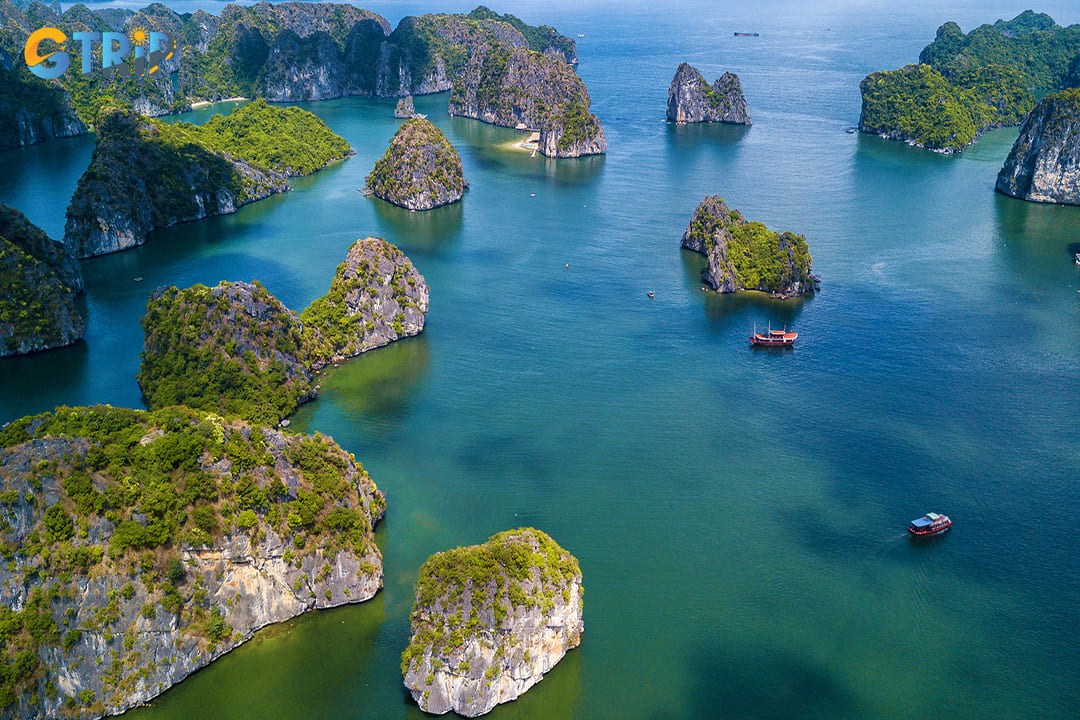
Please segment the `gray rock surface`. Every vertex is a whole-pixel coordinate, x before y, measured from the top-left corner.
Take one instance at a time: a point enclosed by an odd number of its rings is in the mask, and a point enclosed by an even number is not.
[[[113,112],[103,120],[97,134],[95,152],[90,166],[80,181],[67,212],[64,242],[81,258],[110,253],[143,244],[151,230],[214,215],[231,213],[244,204],[289,190],[285,175],[252,165],[243,160],[190,147],[183,153],[160,146],[155,141],[156,126],[125,112]],[[146,163],[160,162],[166,155],[174,177],[169,178],[168,205],[155,204],[146,190],[146,183],[160,184],[160,179],[146,175],[153,170]],[[177,195],[175,188],[190,188],[190,196]]]
[[[735,74],[725,72],[713,85],[709,84],[697,69],[686,63],[681,63],[669,88],[669,95],[667,107],[667,119],[677,123],[717,122],[746,125],[752,124],[739,79]]]
[[[539,152],[550,157],[575,157],[606,152],[606,138],[601,120],[590,112],[591,102],[589,92],[572,67],[560,58],[527,49],[489,43],[479,47],[469,60],[464,77],[455,80],[448,108],[451,115],[471,118],[506,127],[515,127],[522,124],[541,133]]]
[[[1047,95],[1028,116],[997,178],[996,189],[1004,194],[1023,199],[1038,202],[1080,205],[1080,90],[1075,89]]]
[[[412,119],[416,114],[413,99],[411,95],[408,95],[401,98],[395,106],[394,117],[398,119]]]
[[[402,659],[403,681],[422,711],[441,715],[450,711],[469,718],[487,713],[498,704],[514,700],[538,682],[571,649],[579,645],[583,631],[581,571],[576,560],[543,532],[528,527],[498,534],[483,545],[457,549],[432,556],[421,569],[411,618],[412,636]]]
[[[62,502],[71,507],[61,484],[93,449],[96,443],[80,437],[41,437],[0,450],[0,489],[10,494],[0,506],[0,516],[8,527],[5,542],[16,551],[0,570],[0,603],[17,613],[33,606],[56,622],[56,643],[44,642],[37,652],[43,669],[4,717],[27,718],[67,716],[65,700],[75,701],[78,717],[93,718],[116,714],[147,701],[252,637],[258,629],[309,611],[363,601],[373,596],[382,585],[382,560],[370,529],[381,518],[385,504],[382,494],[357,464],[329,439],[329,450],[342,466],[341,479],[356,489],[339,502],[359,513],[366,528],[362,550],[331,540],[301,542],[294,533],[283,535],[262,517],[254,530],[229,529],[204,546],[185,543],[122,555],[109,544],[117,526],[101,515],[60,546],[54,545],[51,560],[17,548],[38,547],[46,507]],[[242,472],[254,476],[259,484],[281,481],[286,502],[312,485],[289,457],[302,438],[263,428],[268,466],[242,470],[229,459],[199,458],[196,463],[215,485],[239,480]],[[60,547],[98,551],[100,560],[87,571],[54,572]],[[161,578],[167,558],[179,559],[185,575],[174,584]],[[252,433],[251,427],[206,416],[224,432]],[[152,447],[168,433],[150,429],[140,444]],[[208,620],[219,614],[225,623],[216,635],[209,630]],[[39,593],[48,585],[53,596],[42,604]],[[103,477],[95,473],[92,483],[104,486]],[[145,523],[145,516],[134,512],[131,519]]]
[[[438,128],[426,119],[414,118],[403,123],[393,137],[389,146],[366,179],[365,192],[402,207],[412,210],[428,210],[460,200],[468,183],[464,179],[461,161],[457,152]]]
[[[423,277],[404,253],[383,238],[369,237],[353,243],[344,262],[339,267],[328,294],[322,300],[333,313],[340,313],[349,320],[347,332],[333,333],[313,321],[315,304],[301,315],[308,324],[322,336],[321,357],[335,362],[422,332],[429,307],[429,289]]]

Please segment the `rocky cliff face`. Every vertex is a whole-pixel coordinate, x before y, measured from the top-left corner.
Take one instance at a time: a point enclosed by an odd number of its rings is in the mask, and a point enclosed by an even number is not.
[[[460,200],[468,183],[464,180],[460,157],[441,131],[426,119],[416,118],[404,122],[395,134],[383,157],[379,159],[366,180],[365,192],[402,207],[412,210],[428,210]]]
[[[449,114],[477,119],[489,123],[509,127],[521,124],[541,132],[540,152],[551,157],[572,157],[606,152],[606,140],[601,121],[589,111],[591,103],[587,88],[570,66],[562,60],[523,48],[511,48],[498,44],[487,44],[478,49],[469,60],[464,77],[455,81],[449,104]]]
[[[1031,201],[1080,205],[1080,141],[1080,90],[1074,89],[1048,95],[1034,109],[1022,126],[1018,137],[997,177],[996,189],[1004,194]]]
[[[375,237],[355,242],[326,293],[298,316],[258,283],[221,283],[213,288],[197,285],[186,289],[160,288],[151,296],[142,323],[146,340],[138,380],[148,406],[154,409],[180,404],[268,425],[277,424],[318,393],[313,372],[327,365],[422,331],[428,306],[428,286],[407,257],[391,244]]]
[[[583,630],[581,573],[576,559],[540,530],[524,528],[495,535],[482,545],[456,549],[433,556],[421,567],[411,619],[412,633],[409,646],[401,657],[404,683],[422,710],[436,715],[452,711],[469,718],[487,713],[497,704],[514,700],[536,683],[567,653],[579,644]]]
[[[285,176],[242,160],[223,156],[196,145],[177,147],[159,136],[168,130],[154,121],[142,120],[130,113],[116,111],[106,116],[99,127],[94,154],[90,166],[80,179],[67,212],[64,241],[80,257],[100,255],[143,244],[151,230],[218,214],[233,213],[241,205],[288,190]]]
[[[86,134],[88,128],[79,119],[66,91],[57,84],[34,77],[24,68],[10,63],[0,67],[0,151],[33,144],[56,138],[76,136]]]
[[[63,244],[53,240],[19,212],[7,206],[0,205],[0,357],[26,353],[68,345],[83,337],[86,322],[76,302],[76,296],[83,291],[83,281],[78,262]]]
[[[413,99],[411,95],[407,95],[399,100],[395,106],[394,117],[398,119],[412,119],[416,114]]]
[[[726,72],[711,86],[697,69],[686,63],[681,63],[669,88],[667,115],[669,120],[679,123],[714,122],[748,125],[752,123],[737,75]]]
[[[697,208],[682,238],[682,247],[707,255],[708,263],[701,277],[717,292],[726,293],[757,289],[781,297],[791,297],[810,293],[817,289],[818,279],[811,272],[811,260],[805,238],[790,232],[779,233],[771,231],[761,223],[746,221],[738,211],[729,209],[719,196],[708,196]]]
[[[101,717],[143,703],[248,639],[257,629],[311,610],[367,600],[381,587],[381,557],[371,529],[384,512],[384,497],[361,467],[328,438],[295,436],[181,408],[152,413],[100,406],[69,409],[12,422],[0,435],[0,511],[6,562],[0,570],[0,601],[7,631],[0,640],[5,656],[18,658],[18,672],[4,674],[0,695],[5,717]]]

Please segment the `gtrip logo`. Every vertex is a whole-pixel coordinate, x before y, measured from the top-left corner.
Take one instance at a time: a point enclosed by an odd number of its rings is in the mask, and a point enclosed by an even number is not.
[[[134,76],[141,77],[160,71],[160,63],[173,57],[176,50],[176,43],[170,36],[164,33],[150,31],[140,27],[133,27],[128,33],[110,32],[75,32],[70,39],[81,44],[81,76],[90,76],[94,71],[94,44],[100,45],[100,71],[103,76],[125,78]],[[32,73],[40,78],[53,79],[60,77],[69,67],[71,58],[66,50],[69,38],[62,30],[52,27],[44,27],[33,32],[26,41],[24,52],[26,63]],[[133,67],[129,68],[125,63],[130,54]],[[42,44],[48,52],[42,53]]]

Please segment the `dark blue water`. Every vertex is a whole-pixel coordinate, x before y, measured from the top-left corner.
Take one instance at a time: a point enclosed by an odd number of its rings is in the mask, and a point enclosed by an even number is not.
[[[355,158],[294,184],[295,191],[217,218],[158,232],[140,249],[85,262],[89,328],[86,342],[69,349],[0,363],[0,421],[67,402],[138,406],[139,319],[153,286],[258,279],[294,309],[322,294],[352,240],[378,233],[407,252],[433,288],[426,333],[347,363],[322,378],[323,394],[294,417],[294,428],[327,432],[362,461],[388,495],[388,515],[378,534],[386,565],[386,587],[372,603],[299,619],[231,654],[139,712],[157,718],[420,717],[402,689],[399,668],[417,568],[430,553],[524,524],[540,526],[580,559],[586,584],[584,642],[525,697],[492,713],[495,718],[909,718],[913,717],[1056,718],[1080,716],[1080,647],[1076,638],[1078,468],[1080,449],[1073,427],[1080,408],[1080,273],[1071,262],[1080,245],[1080,208],[1038,206],[993,194],[993,182],[1017,131],[993,131],[958,158],[843,132],[859,120],[858,82],[869,72],[911,62],[945,19],[967,28],[1026,9],[1002,4],[896,5],[869,3],[808,9],[800,4],[715,5],[529,4],[497,7],[578,37],[580,68],[609,136],[607,157],[555,162],[509,149],[515,133],[447,116],[445,95],[416,100],[459,149],[471,188],[460,204],[428,213],[407,213],[361,196],[357,189],[395,129],[391,100],[345,99],[308,105],[356,148]],[[756,221],[806,234],[823,290],[812,299],[784,302],[704,293],[698,276],[704,260],[678,247],[693,207],[713,192]],[[58,237],[64,208],[93,147],[85,138],[0,154],[0,196]],[[728,70],[740,75],[755,126],[675,128],[663,122],[667,84],[684,59],[713,79]],[[753,351],[745,341],[755,322],[798,329],[799,347],[787,352]],[[948,512],[958,523],[944,538],[913,544],[902,529],[908,520],[929,510]],[[392,20],[418,10],[470,8],[406,4],[371,5]],[[1062,23],[1080,21],[1080,7],[1060,2],[1042,7]]]

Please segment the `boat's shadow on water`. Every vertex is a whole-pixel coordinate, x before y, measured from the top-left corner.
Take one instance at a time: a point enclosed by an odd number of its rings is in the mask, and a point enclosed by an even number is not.
[[[705,256],[683,249],[681,253],[687,289],[701,296],[706,316],[711,324],[722,329],[733,325],[746,326],[748,336],[756,321],[758,330],[763,332],[771,325],[775,329],[785,328],[795,329],[794,325],[806,305],[812,301],[813,295],[786,299],[774,298],[763,292],[718,293],[709,288],[700,275],[706,264]],[[756,350],[764,352],[782,352],[792,349],[787,347],[754,346]]]

